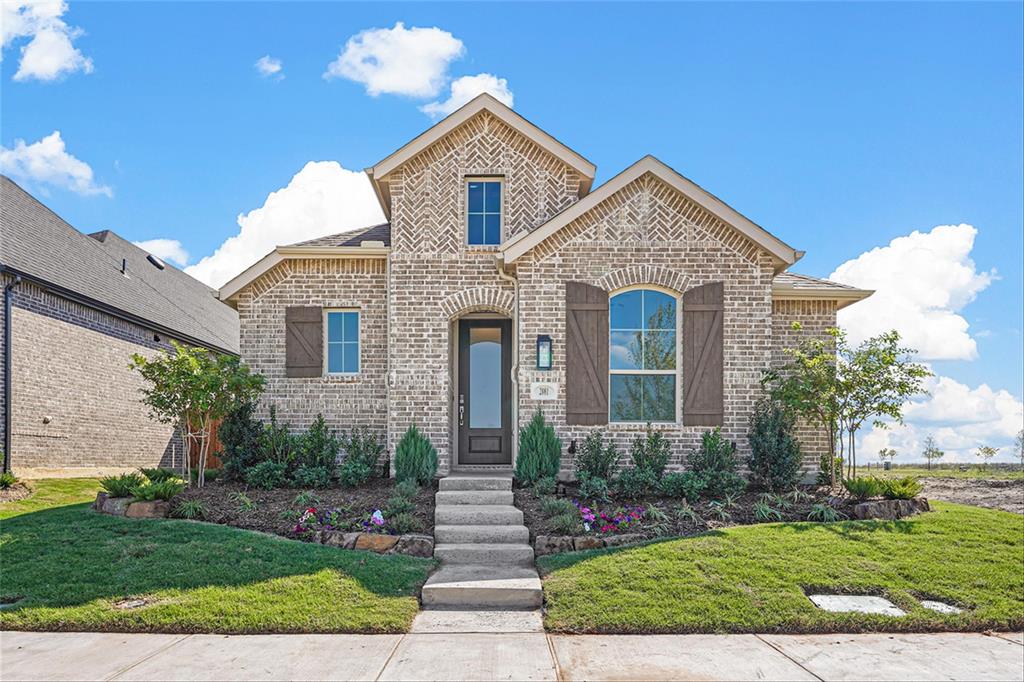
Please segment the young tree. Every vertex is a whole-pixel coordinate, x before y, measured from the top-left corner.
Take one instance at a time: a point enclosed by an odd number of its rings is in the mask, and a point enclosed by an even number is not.
[[[883,463],[883,464],[887,461],[891,462],[897,455],[896,450],[891,448],[883,448],[878,452],[879,458]]]
[[[150,408],[150,417],[162,423],[173,424],[185,438],[187,443],[195,443],[199,452],[197,486],[202,487],[205,481],[204,475],[214,422],[225,417],[237,403],[254,401],[262,390],[264,379],[261,375],[254,374],[235,356],[218,354],[172,341],[173,352],[161,352],[151,359],[138,354],[132,356],[131,367],[139,371],[147,383],[142,389],[143,402]],[[187,453],[182,467],[186,480],[191,481],[191,463]]]
[[[945,453],[936,446],[934,438],[931,436],[927,436],[925,443],[925,448],[922,454],[928,462],[928,469],[931,470],[933,461],[941,459]]]
[[[981,459],[983,467],[987,468],[988,462],[996,455],[1000,448],[990,447],[992,446],[982,445],[978,449],[975,455]]]
[[[1024,429],[1021,429],[1016,436],[1015,441],[1015,452],[1020,462],[1022,470],[1024,470]]]

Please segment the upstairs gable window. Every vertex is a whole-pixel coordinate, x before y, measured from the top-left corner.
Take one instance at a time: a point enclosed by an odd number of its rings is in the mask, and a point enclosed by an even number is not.
[[[471,246],[483,246],[500,245],[502,236],[502,182],[500,178],[469,178],[467,182],[467,244]]]

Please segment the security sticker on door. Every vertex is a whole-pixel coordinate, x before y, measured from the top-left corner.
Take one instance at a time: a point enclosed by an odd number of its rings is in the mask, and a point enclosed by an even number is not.
[[[545,400],[555,400],[558,395],[558,382],[531,382],[530,388],[531,392],[531,399],[540,401]]]

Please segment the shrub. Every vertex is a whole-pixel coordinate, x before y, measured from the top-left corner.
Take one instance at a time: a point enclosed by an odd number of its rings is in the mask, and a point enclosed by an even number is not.
[[[147,501],[161,500],[168,501],[185,489],[185,482],[177,479],[170,479],[158,482],[149,482],[143,483],[133,488],[131,492],[133,497],[138,500]]]
[[[842,481],[842,484],[849,494],[858,501],[862,501],[872,497],[877,497],[883,493],[883,482],[873,477],[859,477],[852,479],[846,479]]]
[[[631,455],[635,468],[651,471],[657,481],[661,480],[670,456],[670,445],[661,432],[653,430],[648,423],[645,436],[637,435],[632,444]]]
[[[117,476],[106,477],[100,480],[100,486],[107,492],[110,497],[127,497],[132,496],[132,490],[137,487],[145,483],[145,479],[141,475],[133,473],[128,473]]]
[[[338,475],[339,481],[343,486],[350,487],[357,487],[365,483],[372,477],[373,471],[364,463],[357,460],[345,460],[338,468]]]
[[[13,473],[9,472],[5,472],[0,475],[0,489],[8,489],[18,482],[17,477]]]
[[[634,499],[645,496],[657,488],[659,482],[655,473],[651,469],[631,468],[623,470],[615,480],[614,484],[617,492],[629,499]]]
[[[559,471],[562,445],[553,428],[546,422],[542,411],[538,409],[528,425],[519,431],[519,446],[515,474],[517,480],[523,485],[530,485],[542,477],[556,477]]]
[[[416,481],[411,480],[408,480],[397,483],[394,487],[394,494],[409,499],[415,498],[420,493],[420,488]]]
[[[416,504],[409,498],[397,495],[394,495],[389,499],[387,508],[389,516],[392,515],[411,512],[416,509]]]
[[[287,467],[284,463],[270,460],[266,460],[255,465],[247,470],[245,477],[246,483],[252,487],[270,490],[279,487],[283,487],[286,483],[286,475]]]
[[[553,532],[562,535],[572,535],[581,531],[582,527],[580,517],[578,511],[574,508],[572,512],[558,515],[551,518],[548,523]]]
[[[609,486],[607,480],[599,477],[584,476],[579,479],[578,494],[581,499],[589,501],[607,501],[609,494]]]
[[[249,400],[238,404],[231,410],[218,427],[217,432],[222,448],[219,457],[223,463],[225,477],[230,480],[243,480],[246,470],[258,463],[264,455],[263,444],[264,426],[260,421],[254,418],[255,404]]]
[[[737,464],[735,455],[736,445],[722,437],[720,428],[716,428],[703,434],[701,447],[690,455],[689,464],[691,470],[705,480],[705,493],[714,498],[737,494],[746,489],[746,482],[737,472]]]
[[[837,521],[846,517],[840,512],[829,505],[825,504],[813,504],[807,518],[810,521],[824,522],[828,523]]]
[[[426,485],[432,482],[436,474],[438,463],[436,450],[427,437],[422,434],[414,424],[408,428],[397,446],[395,453],[395,474],[398,481],[412,480],[422,485]]]
[[[178,474],[173,470],[165,468],[140,468],[139,470],[143,476],[151,482],[160,482],[165,480],[179,478]]]
[[[619,458],[619,453],[614,443],[610,443],[605,447],[603,440],[603,432],[599,429],[595,429],[586,436],[581,445],[575,459],[575,467],[577,478],[581,480],[585,477],[606,480],[611,479]]]
[[[333,473],[341,446],[341,442],[328,427],[322,414],[318,414],[308,430],[295,438],[296,461],[300,467],[324,469],[327,473],[328,480]]]
[[[698,474],[692,471],[680,473],[669,473],[662,478],[659,486],[661,493],[669,497],[683,499],[690,503],[695,502],[700,496],[706,486],[706,481]]]
[[[222,472],[222,469],[214,469],[206,468],[203,474],[205,482],[212,482],[217,480],[220,476]],[[199,470],[197,469],[191,469],[191,479],[193,483],[197,482]]]
[[[396,514],[389,519],[388,524],[392,530],[399,534],[419,532],[423,530],[424,526],[422,521],[408,512],[404,512]]]
[[[882,493],[886,499],[891,499],[906,500],[914,498],[923,490],[923,486],[913,477],[908,476],[903,478],[887,480],[883,482],[882,489]]]
[[[208,512],[204,504],[198,500],[185,500],[180,503],[171,513],[173,517],[192,520],[200,520],[205,519]]]
[[[557,488],[557,479],[552,476],[544,476],[533,483],[532,490],[537,497],[554,494]]]
[[[291,434],[288,424],[279,424],[276,415],[276,406],[270,406],[270,422],[264,425],[263,433],[261,437],[261,455],[258,459],[259,463],[270,461],[282,465],[287,470],[292,464],[296,457],[296,437]]]
[[[540,508],[542,513],[545,517],[550,518],[562,514],[574,513],[577,511],[576,506],[569,500],[564,498],[546,497],[541,500]]]
[[[378,466],[385,449],[384,441],[382,437],[372,432],[367,427],[363,427],[358,429],[354,429],[349,435],[342,438],[346,461],[358,461],[367,466],[371,471],[371,476]]]
[[[296,468],[291,477],[292,482],[296,487],[307,488],[328,488],[331,484],[331,471],[328,467],[303,464]]]
[[[826,452],[821,455],[819,459],[819,467],[816,480],[817,484],[821,486],[831,486],[831,476],[829,470],[829,454]],[[843,458],[836,456],[834,460],[836,475],[838,480],[842,480],[843,464]]]
[[[753,480],[769,491],[784,491],[793,489],[801,479],[802,455],[795,433],[795,417],[792,412],[786,410],[777,402],[767,397],[763,397],[756,403],[747,434],[751,449],[748,465]]]

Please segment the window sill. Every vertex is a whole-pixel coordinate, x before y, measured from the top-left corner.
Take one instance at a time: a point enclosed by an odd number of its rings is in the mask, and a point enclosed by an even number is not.
[[[501,244],[497,245],[464,245],[465,251],[471,253],[477,252],[482,253],[495,253],[501,249]]]
[[[609,431],[645,431],[648,425],[648,422],[618,422],[608,421],[608,427]],[[682,426],[682,421],[673,421],[669,422],[650,422],[650,426],[653,431],[666,430],[674,430]]]
[[[325,383],[358,383],[361,379],[361,374],[326,374],[321,377],[321,380]]]

